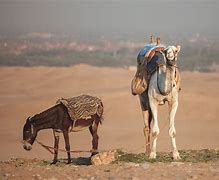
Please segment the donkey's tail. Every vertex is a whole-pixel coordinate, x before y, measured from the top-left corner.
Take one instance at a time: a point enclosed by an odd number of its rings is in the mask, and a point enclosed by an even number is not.
[[[99,118],[100,124],[102,124],[103,120],[104,122],[103,113],[104,109],[102,101],[101,101],[99,105],[97,110],[97,114]]]

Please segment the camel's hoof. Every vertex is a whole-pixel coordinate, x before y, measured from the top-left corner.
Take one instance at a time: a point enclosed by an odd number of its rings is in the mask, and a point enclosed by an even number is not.
[[[181,158],[178,151],[177,152],[173,152],[173,159],[176,160],[181,160]]]
[[[149,158],[150,159],[156,159],[156,152],[151,152]]]

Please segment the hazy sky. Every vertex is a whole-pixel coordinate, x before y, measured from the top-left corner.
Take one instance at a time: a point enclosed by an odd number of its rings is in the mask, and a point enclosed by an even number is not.
[[[133,35],[145,33],[144,34],[153,32],[157,34],[175,34],[179,35],[199,33],[206,35],[214,35],[219,36],[219,1],[215,0],[162,0],[156,1],[148,0],[144,1],[136,0],[70,0],[0,0],[0,35],[33,32],[33,31],[62,33],[75,34],[93,34],[104,35],[127,34]]]

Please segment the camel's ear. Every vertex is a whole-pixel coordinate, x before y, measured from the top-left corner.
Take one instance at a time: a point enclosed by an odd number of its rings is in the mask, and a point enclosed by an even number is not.
[[[176,48],[177,48],[177,52],[179,52],[181,50],[181,46],[179,45],[177,45]]]

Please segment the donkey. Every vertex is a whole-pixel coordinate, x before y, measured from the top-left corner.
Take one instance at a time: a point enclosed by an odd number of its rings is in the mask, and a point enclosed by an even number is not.
[[[146,143],[146,153],[149,154],[149,158],[154,159],[156,158],[156,149],[157,137],[159,133],[158,120],[157,116],[158,114],[158,105],[162,105],[167,100],[169,107],[169,134],[171,138],[172,142],[173,150],[173,156],[174,160],[181,159],[176,145],[176,132],[174,124],[176,111],[178,106],[178,102],[179,82],[176,80],[178,75],[177,59],[178,53],[180,50],[180,46],[169,46],[164,50],[164,54],[160,52],[155,53],[161,53],[163,58],[166,62],[166,64],[158,66],[154,73],[151,75],[148,88],[145,92],[139,95],[142,112],[145,126],[144,131]],[[150,150],[150,130],[153,138],[154,139]]]
[[[92,140],[92,152],[91,156],[97,154],[98,152],[98,141],[99,137],[97,133],[99,122],[101,125],[102,121],[102,114],[100,115],[95,114],[89,117],[91,118],[87,119],[78,119],[74,122],[71,118],[66,107],[66,106],[61,103],[60,103],[46,110],[39,114],[37,114],[32,117],[28,117],[25,124],[23,128],[23,148],[28,151],[31,150],[33,144],[37,136],[37,134],[40,130],[47,129],[51,129],[53,130],[54,140],[54,156],[53,160],[51,164],[56,164],[57,162],[58,156],[59,136],[62,131],[64,137],[65,143],[65,148],[67,152],[68,161],[67,162],[68,164],[71,163],[70,147],[69,138],[69,132],[79,131],[83,129],[84,128],[88,127],[93,139]],[[101,101],[101,105],[103,109],[103,105]]]

